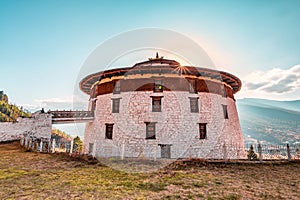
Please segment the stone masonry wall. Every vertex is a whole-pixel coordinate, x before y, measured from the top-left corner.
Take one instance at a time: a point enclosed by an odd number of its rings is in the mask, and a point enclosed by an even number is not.
[[[34,113],[31,118],[18,118],[17,122],[11,123],[13,122],[0,122],[0,142],[14,140],[22,138],[24,136],[26,136],[38,138],[50,139],[51,137],[51,127],[52,125],[51,120],[51,116],[50,114],[42,113]]]
[[[120,94],[111,94],[99,95],[96,102],[95,121],[87,124],[84,138],[85,152],[88,153],[89,145],[91,142],[95,147],[96,156],[105,157],[119,157],[124,149],[124,157],[136,157],[141,156],[151,158],[161,158],[161,148],[158,144],[164,144],[171,145],[171,158],[187,157],[210,158],[223,158],[223,146],[232,147],[226,150],[229,158],[240,158],[245,156],[243,151],[244,143],[237,112],[235,102],[232,98],[222,96],[217,94],[205,93],[192,94],[188,92],[172,91],[165,91],[162,93],[154,93],[150,91],[135,91],[131,92],[123,92]],[[145,139],[146,135],[146,126],[145,122],[156,122],[156,140]],[[152,112],[152,100],[151,96],[158,96],[162,96],[162,112]],[[199,113],[191,113],[189,97],[199,97]],[[114,123],[113,130],[113,140],[105,139],[105,123]],[[207,139],[201,140],[199,134],[199,123],[207,123]],[[121,98],[120,103],[120,113],[112,113],[112,98]],[[224,119],[222,104],[227,105],[228,113],[228,119]]]

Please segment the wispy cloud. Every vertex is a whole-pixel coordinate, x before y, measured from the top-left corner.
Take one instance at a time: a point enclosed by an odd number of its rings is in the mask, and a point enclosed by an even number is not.
[[[242,90],[236,95],[238,99],[239,98],[251,97],[258,98],[274,99],[283,100],[300,99],[300,65],[296,65],[288,69],[273,68],[273,69],[265,71],[255,71],[251,73],[244,77],[241,77],[243,84]]]
[[[300,65],[297,65],[289,69],[284,70],[284,69],[275,68],[267,71],[256,71],[252,73],[245,77],[244,85],[246,90],[251,91],[255,90],[256,91],[261,91],[266,93],[279,94],[290,93],[295,91],[300,88]]]
[[[79,97],[71,96],[69,97],[56,98],[40,99],[35,99],[34,102],[36,103],[32,104],[28,104],[24,105],[24,108],[32,112],[39,110],[42,108],[43,108],[46,110],[76,110],[80,109],[84,110],[88,108],[87,107],[88,99]]]

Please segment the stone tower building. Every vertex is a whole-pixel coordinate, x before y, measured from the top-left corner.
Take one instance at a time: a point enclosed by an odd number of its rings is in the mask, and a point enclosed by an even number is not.
[[[136,64],[132,67],[112,69],[92,74],[84,78],[80,83],[81,90],[90,96],[89,105],[89,110],[94,111],[95,120],[86,124],[84,142],[86,154],[93,152],[100,157],[126,157],[163,158],[182,158],[187,157],[210,158],[224,158],[224,150],[229,158],[243,158],[244,143],[235,102],[234,95],[241,87],[241,82],[237,77],[225,72],[191,66],[181,66],[177,61],[157,57]]]

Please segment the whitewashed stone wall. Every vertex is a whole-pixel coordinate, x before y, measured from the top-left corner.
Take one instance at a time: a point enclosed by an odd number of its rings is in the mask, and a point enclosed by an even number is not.
[[[51,128],[52,124],[51,120],[51,116],[50,114],[42,113],[34,113],[31,118],[18,118],[17,122],[11,123],[13,122],[0,122],[0,142],[14,140],[22,138],[24,136],[32,136],[30,137],[49,139],[51,138]]]
[[[84,139],[85,151],[88,152],[90,142],[95,145],[96,155],[102,157],[121,156],[122,152],[122,146],[125,146],[124,157],[136,157],[141,156],[151,158],[161,158],[161,148],[158,144],[171,144],[171,158],[187,157],[210,158],[224,158],[224,144],[226,147],[226,153],[228,158],[242,158],[245,156],[243,151],[244,147],[244,143],[235,103],[233,99],[210,93],[206,93],[190,94],[189,92],[169,91],[165,91],[162,93],[154,93],[150,91],[136,91],[132,92],[124,92],[120,94],[113,94],[99,95],[96,102],[95,121],[87,124]],[[145,122],[156,122],[156,140],[146,140],[146,126]],[[152,100],[151,96],[158,96],[162,96],[162,112],[152,112]],[[190,101],[189,97],[199,97],[199,113],[190,113]],[[113,140],[105,139],[105,123],[114,123],[113,130]],[[207,139],[200,140],[199,131],[199,123],[207,123]],[[120,113],[112,113],[112,98],[121,98],[120,103]],[[227,105],[228,111],[228,119],[224,119],[222,104]]]

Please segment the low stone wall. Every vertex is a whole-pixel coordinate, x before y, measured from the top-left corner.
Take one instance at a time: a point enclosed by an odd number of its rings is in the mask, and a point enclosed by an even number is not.
[[[0,122],[0,142],[6,141],[17,140],[22,138],[23,137],[42,138],[46,139],[50,139],[51,137],[51,128],[52,124],[51,121],[52,119],[51,114],[43,113],[34,113],[31,118],[18,118],[17,122]]]

